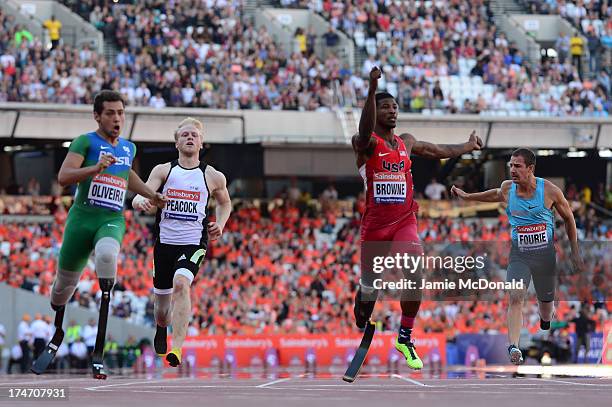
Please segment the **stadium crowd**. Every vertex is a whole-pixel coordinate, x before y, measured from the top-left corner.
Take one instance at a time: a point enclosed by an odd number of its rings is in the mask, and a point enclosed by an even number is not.
[[[414,2],[318,1],[281,1],[281,5],[309,7],[327,18],[332,26],[348,34],[369,56],[361,67],[350,68],[329,52],[322,60],[314,52],[315,41],[338,42],[336,33],[317,38],[308,27],[299,27],[295,34],[296,52],[283,52],[264,28],[257,29],[243,14],[243,1],[205,1],[167,2],[156,0],[130,3],[91,0],[66,3],[103,32],[121,50],[110,63],[101,55],[85,47],[79,51],[64,44],[49,52],[40,39],[25,35],[23,27],[15,26],[11,16],[0,14],[0,63],[3,67],[0,79],[0,100],[89,104],[94,93],[103,88],[120,89],[131,105],[161,107],[168,106],[237,109],[315,110],[328,111],[339,105],[361,106],[367,92],[367,74],[372,65],[381,65],[385,74],[379,86],[397,96],[402,111],[433,113],[467,113],[529,115],[573,115],[608,116],[611,107],[609,65],[599,63],[592,78],[580,74],[581,66],[569,58],[552,58],[533,65],[491,22],[491,13],[485,1],[439,1],[427,8]]]
[[[293,333],[321,332],[340,333],[353,331],[352,304],[359,268],[358,240],[360,214],[363,210],[363,201],[355,201],[352,215],[345,218],[332,209],[322,214],[316,207],[301,208],[288,199],[281,204],[257,207],[248,201],[239,203],[226,227],[222,240],[213,243],[193,288],[194,330],[206,334]],[[0,223],[0,280],[47,296],[52,282],[66,214],[64,206],[59,204],[53,223]],[[577,219],[581,240],[592,240],[593,244],[583,243],[589,274],[575,276],[571,271],[564,228],[557,229],[559,267],[561,274],[557,319],[571,318],[583,300],[595,305],[598,325],[607,317],[607,310],[602,304],[612,278],[611,258],[606,242],[612,239],[612,229],[593,214],[579,209]],[[112,314],[137,323],[153,324],[152,280],[152,235],[150,226],[132,212],[126,211],[127,231],[122,248],[115,291],[112,300]],[[486,301],[424,301],[417,326],[426,331],[446,332],[450,338],[459,333],[504,332],[505,299],[501,291],[497,296]],[[502,280],[507,263],[509,232],[506,216],[502,215],[495,221],[452,219],[421,219],[418,235],[433,252],[433,243],[480,241],[491,242],[490,278]],[[86,268],[73,301],[95,310],[100,300],[97,280],[91,262]],[[375,318],[383,323],[382,329],[396,329],[399,303],[381,300],[375,312]],[[525,306],[529,331],[537,331],[538,321],[537,307],[531,302]]]

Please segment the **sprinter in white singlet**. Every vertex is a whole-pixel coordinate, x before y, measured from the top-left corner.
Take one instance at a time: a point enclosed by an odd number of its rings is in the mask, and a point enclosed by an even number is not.
[[[165,356],[170,365],[175,367],[181,364],[182,356],[182,348],[191,314],[190,287],[206,254],[208,240],[214,240],[220,237],[231,212],[231,201],[227,190],[225,175],[199,160],[199,155],[203,142],[203,124],[196,119],[188,118],[180,123],[174,135],[179,158],[171,162],[158,165],[154,167],[147,182],[150,187],[167,195],[168,202],[163,210],[157,211],[155,226],[156,239],[154,249],[154,276],[155,316],[157,327],[154,343],[155,350],[161,356]],[[133,201],[133,208],[151,213],[156,209],[147,199],[137,195]],[[211,196],[216,200],[216,222],[210,222],[207,215],[208,204]],[[173,328],[173,349],[167,354],[167,327],[170,323]]]

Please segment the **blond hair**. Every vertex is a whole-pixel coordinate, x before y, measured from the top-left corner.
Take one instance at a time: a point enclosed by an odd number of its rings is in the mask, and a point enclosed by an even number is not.
[[[174,133],[175,142],[177,139],[178,141],[178,134],[182,127],[188,126],[192,126],[198,129],[200,133],[200,135],[203,139],[203,126],[202,122],[194,118],[190,117],[188,117],[180,122],[177,128]]]

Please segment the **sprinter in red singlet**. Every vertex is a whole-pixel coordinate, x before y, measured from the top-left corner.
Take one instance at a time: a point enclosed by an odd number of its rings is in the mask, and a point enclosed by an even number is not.
[[[433,159],[441,159],[455,157],[482,148],[482,140],[472,132],[467,143],[455,145],[440,145],[416,140],[412,135],[405,133],[398,136],[394,132],[398,114],[398,106],[393,96],[388,93],[376,93],[377,85],[382,72],[375,66],[370,73],[368,94],[359,124],[359,133],[353,137],[352,142],[360,175],[364,178],[366,189],[366,207],[361,226],[361,277],[356,296],[354,310],[357,326],[362,330],[370,318],[378,295],[374,280],[381,277],[373,271],[373,250],[365,248],[368,242],[402,242],[414,250],[413,254],[421,254],[422,250],[417,233],[417,225],[416,214],[419,208],[413,197],[413,183],[411,171],[411,154]],[[401,303],[402,315],[398,338],[395,343],[396,349],[403,354],[409,367],[413,369],[421,369],[423,365],[411,340],[412,329],[420,304],[420,292],[412,292],[409,299],[402,297]],[[378,257],[385,253],[376,253]]]

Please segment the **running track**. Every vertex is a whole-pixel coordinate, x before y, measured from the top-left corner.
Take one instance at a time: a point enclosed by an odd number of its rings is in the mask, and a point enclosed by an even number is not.
[[[0,406],[7,405],[20,407],[50,405],[99,407],[144,407],[178,405],[191,406],[270,407],[279,405],[312,407],[325,405],[342,407],[423,406],[471,406],[515,407],[520,406],[554,407],[575,405],[579,403],[579,407],[610,406],[612,401],[612,378],[570,378],[564,377],[544,378],[530,377],[514,378],[510,376],[489,375],[485,378],[422,378],[418,375],[363,375],[353,384],[344,383],[339,376],[310,377],[300,374],[290,376],[285,374],[275,377],[242,378],[202,373],[191,377],[177,377],[171,373],[168,377],[127,374],[110,376],[107,381],[96,381],[86,375],[48,375],[44,376],[22,375],[0,376]],[[10,387],[68,388],[69,401],[13,400],[8,399],[8,391]]]

